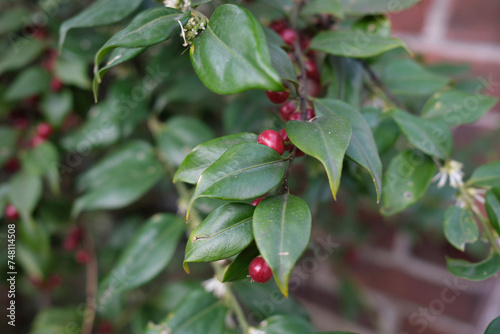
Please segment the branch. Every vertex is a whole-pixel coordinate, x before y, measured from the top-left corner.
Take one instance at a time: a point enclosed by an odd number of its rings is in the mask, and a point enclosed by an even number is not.
[[[399,108],[404,110],[406,108],[405,107],[392,93],[385,85],[371,68],[369,64],[364,60],[359,60],[362,65],[364,70],[366,71],[370,78],[372,82],[376,84],[384,93],[387,97],[393,104]]]

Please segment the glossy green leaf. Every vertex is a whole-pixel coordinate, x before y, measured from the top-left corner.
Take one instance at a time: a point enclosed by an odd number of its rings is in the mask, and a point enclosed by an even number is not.
[[[56,93],[52,92],[47,93],[43,98],[40,104],[40,109],[43,114],[45,119],[51,124],[55,127],[61,127],[66,117],[71,111],[73,107],[73,95],[69,89],[65,89],[60,92]]]
[[[305,153],[319,160],[323,165],[328,176],[331,190],[335,200],[340,181],[344,156],[351,140],[352,132],[350,124],[345,118],[338,116],[323,116],[311,122],[295,121],[290,121],[286,123],[286,131],[291,141],[301,150]]]
[[[387,37],[382,37],[374,35],[370,35],[360,30],[353,31],[330,31],[320,33],[313,38],[311,42],[310,49],[322,51],[333,55],[354,58],[367,58],[375,56],[396,48],[406,48],[405,44],[399,39]]]
[[[361,94],[363,90],[363,83],[364,71],[361,63],[350,58],[340,57],[328,55],[322,69],[321,77],[323,85],[327,85],[327,98],[334,98],[345,102],[357,108],[360,107],[362,98]]]
[[[231,4],[225,4],[217,8],[210,19],[206,31],[193,42],[190,51],[191,59],[195,72],[204,84],[211,90],[219,94],[233,94],[254,88],[275,91],[284,90],[279,74],[272,67],[271,60],[264,33],[260,24],[248,10]]]
[[[81,28],[103,26],[112,24],[120,21],[128,16],[136,10],[142,2],[144,0],[98,0],[77,15],[67,20],[60,26],[59,36],[59,48],[62,47],[68,31],[73,28]]]
[[[467,184],[476,186],[485,187],[500,187],[500,161],[495,161],[481,166],[475,169],[469,180],[468,179]]]
[[[311,214],[307,205],[301,198],[292,195],[287,194],[265,198],[256,208],[253,219],[253,228],[255,241],[262,256],[272,269],[275,280],[282,293],[288,297],[288,284],[291,271],[297,261],[308,245],[311,232]]]
[[[28,151],[22,160],[23,169],[32,174],[39,176],[43,176],[46,178],[51,189],[54,194],[59,194],[60,188],[60,182],[58,166],[59,154],[56,147],[51,142],[47,141]]]
[[[20,29],[26,24],[24,20],[29,18],[31,14],[27,8],[21,7],[9,9],[3,9],[2,13],[0,16],[0,35],[4,35],[4,34],[16,32]]]
[[[293,0],[256,0],[257,2],[261,2],[278,10],[282,12],[286,13],[291,11],[293,7]]]
[[[444,218],[444,233],[448,241],[456,248],[462,251],[465,251],[465,244],[475,242],[479,236],[479,231],[476,223],[470,211],[466,209],[455,206],[451,206],[445,211]]]
[[[273,67],[280,76],[282,78],[294,82],[298,82],[294,66],[291,60],[286,52],[279,46],[272,43],[268,43],[268,46],[271,57],[271,62]]]
[[[94,79],[94,86],[101,80],[104,75],[110,68],[118,65],[123,63],[136,57],[145,51],[148,47],[130,48],[123,48],[119,47],[114,49],[109,53],[108,60],[104,66],[100,68],[96,76],[98,79]]]
[[[69,59],[63,58],[58,58],[56,63],[55,70],[55,75],[66,85],[72,85],[77,87],[83,89],[87,90],[91,88],[91,81],[88,72],[88,65],[86,61],[77,57]]]
[[[446,77],[437,75],[425,69],[418,63],[409,59],[397,59],[389,63],[384,70],[381,78],[384,83],[391,92],[398,95],[419,96],[432,94],[441,89],[448,84],[449,80]]]
[[[216,138],[201,144],[194,148],[186,157],[177,170],[174,176],[174,182],[180,181],[193,184],[197,183],[203,171],[217,160],[228,149],[236,144],[257,142],[257,135],[250,133],[240,133]]]
[[[338,0],[311,0],[302,8],[301,13],[303,15],[327,14],[329,14],[341,19],[343,19],[344,15],[342,6]]]
[[[345,11],[350,14],[371,14],[376,13],[395,12],[403,10],[412,6],[420,0],[400,0],[396,1],[390,0],[340,0],[341,3]]]
[[[260,253],[257,247],[253,242],[242,251],[231,263],[227,268],[224,274],[222,282],[231,282],[246,279],[249,274],[248,270],[250,262],[256,257],[260,254]]]
[[[15,153],[15,144],[17,140],[18,134],[15,130],[9,127],[0,126],[0,167]]]
[[[255,198],[261,196],[272,189],[277,186],[282,179],[284,174],[284,162],[280,155],[275,151],[267,146],[256,143],[242,143],[231,147],[216,161],[202,173],[188,207],[187,219],[191,208],[195,200],[200,197],[206,197],[229,200],[241,200]]]
[[[159,149],[164,159],[175,166],[179,166],[193,148],[200,144],[210,140],[215,137],[215,136],[211,128],[198,118],[186,116],[177,116],[171,118],[159,132],[155,134]]]
[[[192,232],[186,245],[184,262],[183,264],[185,271],[189,273],[188,263],[193,262],[212,262],[228,258],[240,252],[248,246],[253,239],[252,226],[252,219],[255,207],[251,205],[242,203],[228,203],[219,207],[209,214]]]
[[[10,45],[8,49],[3,51],[0,60],[0,74],[8,71],[17,70],[22,68],[26,66],[36,59],[43,51],[45,47],[44,42],[34,39],[22,38]]]
[[[155,156],[153,148],[147,142],[137,141],[130,141],[115,153],[109,155],[87,172],[80,176],[80,178],[89,182],[79,181],[80,184],[86,183],[86,192],[76,200],[73,209],[73,215],[76,216],[83,210],[110,209],[123,207],[133,202],[139,198],[158,182],[164,176],[164,171],[162,166]]]
[[[76,333],[81,331],[81,326],[83,319],[83,313],[79,312],[76,307],[67,306],[59,308],[49,307],[45,308],[39,311],[33,321],[30,328],[29,334],[38,334],[61,333],[68,330],[69,328]]]
[[[384,192],[382,196],[383,207],[380,212],[385,215],[393,215],[405,209],[419,200],[425,193],[436,171],[436,167],[432,159],[424,155],[423,153],[416,150],[406,151],[400,153],[392,159],[384,175],[383,184]]]
[[[485,198],[485,207],[490,223],[500,236],[500,188],[492,188],[486,193]]]
[[[367,170],[370,174],[377,190],[377,201],[379,201],[382,190],[382,166],[373,135],[369,126],[362,114],[350,106],[339,100],[327,99],[315,99],[314,104],[317,115],[330,116],[334,115],[343,117],[348,120],[352,128],[352,138],[346,152],[346,156],[353,160]]]
[[[497,317],[489,324],[484,334],[495,334],[500,333],[500,317]]]
[[[453,148],[453,138],[449,127],[444,123],[440,121],[423,119],[405,112],[396,109],[392,114],[392,116],[407,139],[413,146],[430,155],[442,159],[447,159],[450,155]]]
[[[275,315],[271,317],[266,319],[259,328],[259,329],[264,331],[267,334],[302,334],[313,333],[317,332],[310,322],[302,318],[290,315],[283,314],[281,315]]]
[[[490,96],[477,94],[471,94],[457,90],[446,90],[448,91],[435,93],[426,103],[423,108],[421,118],[441,120],[450,126],[455,126],[463,124],[473,123],[480,119],[485,114],[499,101],[495,98]]]
[[[9,195],[10,201],[17,209],[24,220],[30,220],[32,212],[33,212],[42,194],[42,184],[41,180],[38,176],[22,171],[15,174],[9,181]]]
[[[450,272],[456,276],[470,280],[475,281],[485,280],[486,279],[496,275],[500,268],[500,255],[495,253],[491,253],[486,259],[480,262],[476,263],[472,263],[464,260],[454,259],[446,257],[447,267]]]
[[[116,264],[108,275],[104,278],[99,287],[99,293],[98,295],[99,305],[106,305],[108,300],[117,294],[143,285],[151,280],[155,277],[167,266],[176,250],[178,242],[185,228],[185,223],[175,215],[171,214],[158,214],[153,216],[141,226],[132,239],[125,248]]]
[[[49,89],[50,81],[50,74],[46,71],[39,67],[31,67],[21,72],[9,86],[9,87],[5,92],[5,100],[10,101],[14,101],[23,99],[29,97],[33,95],[39,94]]]
[[[369,35],[372,35],[389,38],[391,35],[391,22],[388,16],[384,15],[372,15],[363,17],[356,21],[352,27],[353,30],[360,30]]]

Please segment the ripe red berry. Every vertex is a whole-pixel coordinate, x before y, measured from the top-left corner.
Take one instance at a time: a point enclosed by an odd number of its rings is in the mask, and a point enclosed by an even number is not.
[[[44,139],[48,139],[51,136],[53,131],[52,126],[48,123],[39,123],[36,129],[36,135]]]
[[[305,62],[306,76],[309,78],[315,79],[318,78],[318,69],[316,64],[313,60],[308,58]]]
[[[286,142],[290,141],[290,140],[287,134],[286,129],[282,129],[278,132],[282,138],[284,142]]]
[[[6,219],[13,221],[15,221],[19,219],[19,213],[16,207],[11,204],[7,204],[5,208],[5,215]]]
[[[302,114],[300,112],[296,112],[291,115],[290,114],[289,120],[300,120],[298,121],[302,120]]]
[[[61,276],[57,274],[54,274],[50,276],[47,283],[48,283],[48,288],[51,289],[52,289],[62,284],[62,280]]]
[[[13,173],[19,170],[20,168],[20,163],[19,159],[15,158],[11,158],[13,159],[8,160],[5,166],[5,170],[11,173]]]
[[[279,133],[273,130],[264,130],[258,137],[257,142],[261,144],[265,145],[271,148],[281,155],[284,153],[284,143],[282,138],[279,134]]]
[[[101,334],[108,334],[112,333],[114,329],[112,323],[111,323],[107,321],[102,321],[98,326],[98,333]]]
[[[319,81],[319,79],[314,79],[308,78],[307,81],[307,94],[312,97],[316,97],[320,95],[322,90],[321,85]]]
[[[80,227],[75,227],[71,229],[67,235],[64,240],[64,249],[70,251],[76,249],[80,244],[83,238],[83,229]]]
[[[263,258],[259,256],[259,257],[254,258],[251,262],[249,266],[249,275],[252,279],[251,282],[264,283],[270,280],[272,276],[272,270]]]
[[[258,198],[252,201],[251,204],[252,205],[256,207],[264,198],[265,197],[262,197]]]
[[[53,77],[50,83],[50,87],[53,92],[58,92],[62,89],[63,85],[59,78],[55,77]]]
[[[285,29],[287,28],[287,22],[284,20],[275,20],[270,23],[269,27],[277,33],[279,34],[280,33]]]
[[[316,117],[315,110],[313,109],[308,108],[307,110],[306,108],[306,118],[309,120],[315,117]]]
[[[287,28],[280,32],[280,35],[283,40],[285,43],[286,44],[290,46],[293,46],[297,37],[297,36],[296,32],[293,29]]]
[[[39,146],[40,145],[44,142],[46,141],[46,139],[37,135],[31,139],[28,144],[28,147],[34,148]]]
[[[289,92],[284,91],[276,92],[270,91],[266,91],[266,94],[269,99],[272,103],[279,104],[280,104],[286,101],[290,95]]]
[[[83,264],[87,263],[89,261],[90,257],[90,255],[84,250],[79,250],[75,255],[75,259],[78,263]]]
[[[291,101],[289,101],[285,103],[280,107],[280,114],[281,118],[285,121],[288,121],[291,114],[292,114],[295,112],[296,108],[295,102]]]

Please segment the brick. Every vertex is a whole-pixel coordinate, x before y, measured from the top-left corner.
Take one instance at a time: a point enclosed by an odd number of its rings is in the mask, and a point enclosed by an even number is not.
[[[387,249],[392,248],[394,241],[396,231],[392,225],[386,221],[381,215],[376,212],[371,211],[360,210],[358,213],[358,220],[368,231],[368,238],[367,242],[372,245],[380,248]]]
[[[423,331],[419,331],[420,328],[421,330],[421,326],[412,326],[407,318],[402,324],[400,328],[397,333],[402,334],[457,334],[453,331],[445,331],[447,332],[438,331],[432,328],[432,323],[430,323],[428,327],[424,330]]]
[[[424,0],[409,9],[399,12],[390,14],[389,17],[391,19],[393,31],[397,32],[415,34],[420,34],[423,28],[427,11],[429,7],[433,0]]]
[[[467,40],[475,42],[479,42],[500,43],[500,20],[498,19],[500,12],[500,1],[484,0],[467,1],[459,0],[453,0],[451,6],[451,12],[448,30],[447,34],[448,38],[462,40]]]

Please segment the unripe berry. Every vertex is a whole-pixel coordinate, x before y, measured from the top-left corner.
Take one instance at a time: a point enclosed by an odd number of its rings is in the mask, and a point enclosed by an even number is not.
[[[5,215],[6,219],[13,221],[15,221],[19,219],[19,213],[16,207],[11,204],[7,204],[5,208]]]
[[[297,37],[297,35],[296,33],[293,29],[287,28],[280,32],[280,35],[283,40],[285,43],[286,44],[293,47],[294,44]]]
[[[256,207],[264,198],[265,197],[262,197],[258,198],[252,201],[251,204],[252,205]]]
[[[272,276],[272,270],[263,258],[259,256],[259,257],[254,258],[251,262],[249,266],[249,275],[252,279],[251,282],[264,283],[270,280]]]
[[[276,131],[272,130],[264,130],[258,137],[257,142],[261,144],[265,145],[271,148],[281,155],[284,153],[284,143],[282,137]]]
[[[280,104],[286,101],[289,97],[289,92],[284,91],[276,92],[270,91],[266,91],[266,94],[269,99],[272,103],[279,104]]]
[[[288,121],[291,114],[292,114],[295,112],[296,108],[295,102],[291,101],[289,101],[285,103],[280,107],[280,114],[281,118],[285,121]]]

